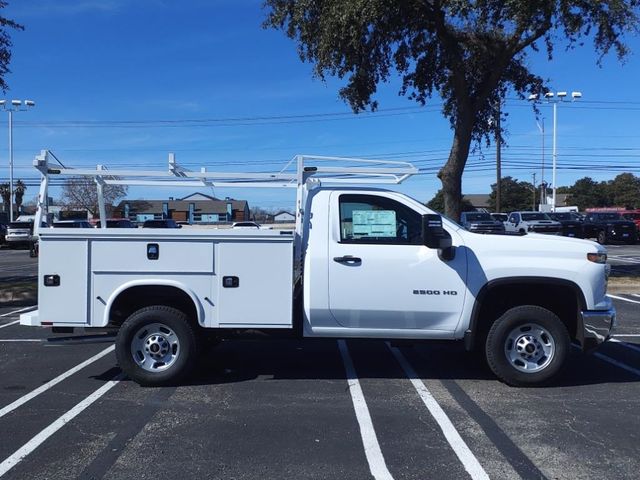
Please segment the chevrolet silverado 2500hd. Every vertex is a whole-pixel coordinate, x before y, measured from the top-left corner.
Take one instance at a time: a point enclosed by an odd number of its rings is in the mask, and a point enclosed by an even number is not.
[[[272,186],[296,188],[296,227],[294,231],[251,229],[37,229],[40,241],[38,310],[21,316],[22,325],[64,328],[108,328],[116,332],[116,354],[120,366],[129,377],[142,384],[155,385],[179,382],[193,366],[206,337],[222,338],[241,329],[308,337],[365,338],[463,341],[468,349],[480,348],[494,374],[509,385],[539,385],[554,376],[566,361],[572,340],[588,351],[608,339],[615,322],[615,311],[606,293],[607,281],[606,250],[595,242],[547,235],[489,236],[471,233],[403,194],[363,185],[399,183],[418,171],[410,163],[296,156],[293,173],[237,174],[184,170],[171,158],[168,172],[91,169],[66,169],[50,165],[48,151],[43,151],[33,163],[43,175],[36,225],[41,223],[50,175],[81,175],[95,177],[100,201],[101,225],[106,226],[102,187],[107,184],[188,186]]]

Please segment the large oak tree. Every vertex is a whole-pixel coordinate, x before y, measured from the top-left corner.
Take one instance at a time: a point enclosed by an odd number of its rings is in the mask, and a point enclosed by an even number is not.
[[[328,75],[346,78],[347,83],[340,91],[340,96],[357,112],[367,109],[375,110],[379,105],[374,97],[379,84],[398,73],[403,81],[400,93],[423,104],[436,93],[443,99],[443,113],[449,120],[454,133],[449,158],[438,174],[442,182],[446,214],[457,219],[461,209],[461,189],[462,175],[472,143],[487,138],[493,128],[489,119],[498,117],[500,103],[510,90],[521,98],[543,90],[544,80],[532,71],[528,59],[530,52],[543,48],[550,59],[558,42],[573,48],[587,38],[592,41],[598,60],[612,49],[620,59],[629,52],[624,40],[625,34],[638,31],[638,0],[538,0],[266,0],[267,15],[265,26],[280,29],[297,42],[300,59],[313,63],[315,75],[323,79]]]
[[[11,52],[10,48],[12,44],[9,34],[10,29],[24,30],[23,26],[1,15],[0,16],[0,89],[4,92],[9,88],[4,79],[5,75],[10,72],[8,66],[11,59]],[[7,5],[7,1],[0,0],[0,10],[4,9]]]

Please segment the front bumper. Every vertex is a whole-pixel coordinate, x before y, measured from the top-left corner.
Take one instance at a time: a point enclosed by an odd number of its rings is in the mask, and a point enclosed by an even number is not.
[[[578,332],[579,340],[584,351],[593,349],[610,338],[614,328],[617,326],[616,311],[612,305],[609,310],[595,311],[581,311],[579,319],[581,325]]]
[[[6,236],[5,239],[6,243],[19,244],[29,243],[31,241],[31,237],[26,235],[24,236]]]

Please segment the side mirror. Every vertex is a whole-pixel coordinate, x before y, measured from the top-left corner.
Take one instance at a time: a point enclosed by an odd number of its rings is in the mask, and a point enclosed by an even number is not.
[[[422,230],[424,245],[430,248],[439,250],[450,249],[452,245],[452,241],[451,237],[443,227],[441,216],[436,214],[426,214],[422,216]]]

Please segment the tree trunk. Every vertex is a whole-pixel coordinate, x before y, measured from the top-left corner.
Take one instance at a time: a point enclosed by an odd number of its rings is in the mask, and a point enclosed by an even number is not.
[[[470,112],[459,112],[459,118],[456,124],[453,143],[448,160],[438,174],[443,187],[445,214],[453,220],[459,221],[461,213],[462,201],[462,176],[469,152],[472,138],[472,133],[474,125],[473,121],[474,115]]]

